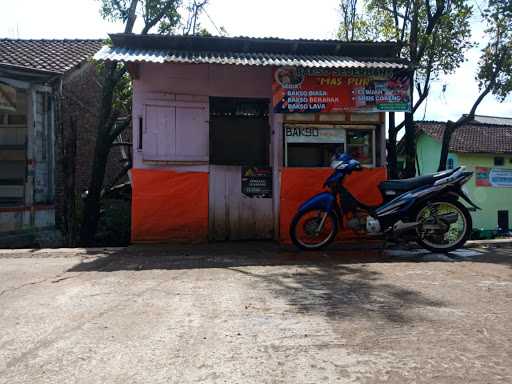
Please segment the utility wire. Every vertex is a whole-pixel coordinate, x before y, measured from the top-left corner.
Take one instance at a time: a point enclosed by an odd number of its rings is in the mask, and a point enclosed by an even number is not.
[[[203,11],[209,20],[217,31],[220,36],[225,35],[230,36],[224,28],[224,32],[221,31],[221,30],[215,23],[206,10],[207,9],[203,9]]]
[[[477,0],[473,0],[473,1],[479,10],[481,14],[482,13],[483,13],[482,9],[478,1]]]

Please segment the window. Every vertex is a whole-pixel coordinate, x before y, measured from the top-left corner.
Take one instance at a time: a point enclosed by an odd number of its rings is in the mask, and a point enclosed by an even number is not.
[[[504,157],[494,157],[494,165],[497,166],[503,166],[504,164]]]
[[[286,166],[295,167],[329,167],[332,157],[335,153],[344,152],[344,143],[337,144],[327,143],[312,143],[308,144],[300,143],[289,143],[287,150],[287,162]]]
[[[284,162],[285,166],[294,167],[328,167],[334,154],[340,152],[344,152],[346,139],[345,134],[345,129],[331,124],[301,123],[284,124]]]
[[[373,130],[347,130],[347,153],[362,164],[367,165],[373,165]]]
[[[0,111],[0,207],[5,206],[16,206],[24,204],[26,169],[27,116],[27,112],[28,96],[25,90],[19,89],[15,89],[14,96],[14,102],[12,108],[6,108]]]
[[[454,159],[452,158],[448,158],[447,163],[447,169],[453,169],[454,167]]]
[[[268,118],[269,100],[262,99],[229,98],[211,97],[210,102],[210,163],[218,165],[268,166],[269,162],[270,142],[270,128]]]

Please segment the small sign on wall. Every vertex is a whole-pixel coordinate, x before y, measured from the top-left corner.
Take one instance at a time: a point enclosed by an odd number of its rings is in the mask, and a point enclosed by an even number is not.
[[[244,196],[251,198],[272,198],[272,167],[242,167],[241,182],[241,189]]]
[[[483,187],[512,187],[512,169],[500,168],[475,167],[476,181],[476,186]]]
[[[329,127],[320,127],[313,125],[304,125],[296,124],[294,125],[285,125],[284,131],[287,143],[345,143],[346,139],[346,129]]]

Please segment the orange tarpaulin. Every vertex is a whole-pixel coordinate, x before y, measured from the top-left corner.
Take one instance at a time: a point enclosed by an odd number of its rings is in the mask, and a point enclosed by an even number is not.
[[[208,237],[208,172],[184,172],[132,169],[132,242],[197,241],[205,241]]]
[[[291,242],[289,235],[289,225],[299,206],[310,197],[318,193],[323,191],[322,186],[327,177],[332,173],[332,169],[326,168],[317,169],[311,168],[283,168],[281,175],[280,214],[280,242],[288,244]],[[382,198],[377,186],[381,181],[386,180],[386,169],[384,167],[365,169],[360,172],[355,172],[345,179],[344,185],[355,198],[368,205],[375,205],[382,202]],[[337,240],[341,240],[354,237],[353,231],[344,231],[338,236]]]

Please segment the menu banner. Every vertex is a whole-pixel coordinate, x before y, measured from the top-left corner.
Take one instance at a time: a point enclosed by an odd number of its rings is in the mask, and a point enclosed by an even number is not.
[[[305,68],[291,67],[280,67],[273,70],[273,113],[306,113],[329,112],[380,112],[384,111],[401,112],[411,112],[411,86],[408,74],[404,71],[385,71],[380,74],[358,75],[347,75],[334,69]]]

